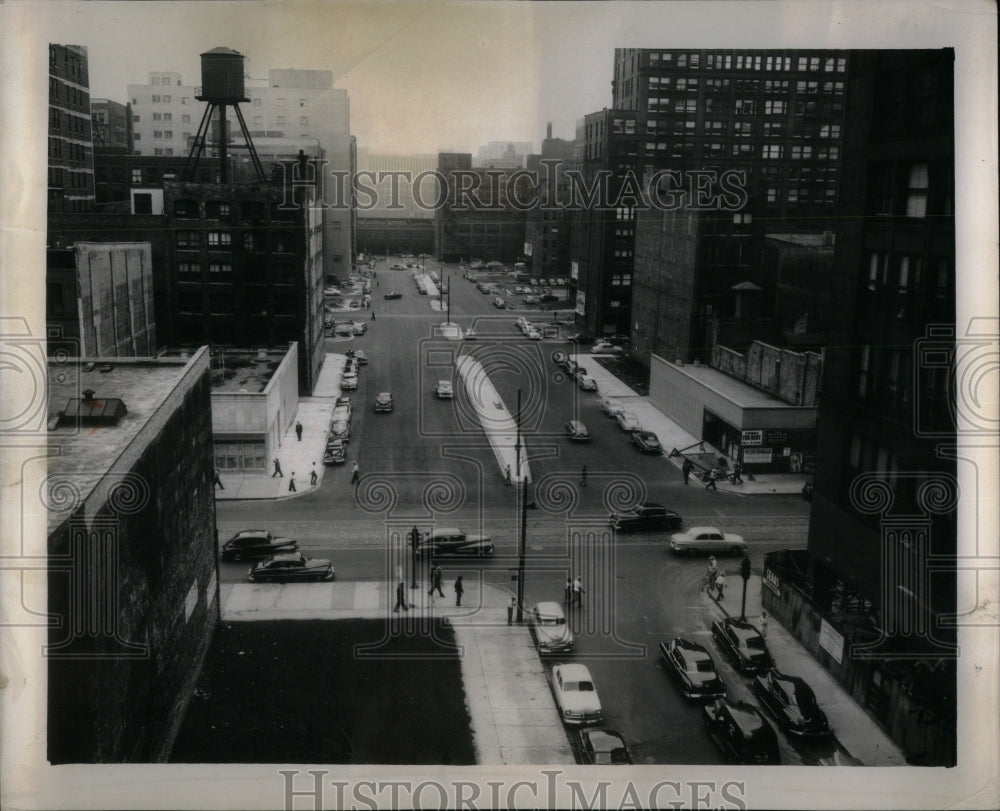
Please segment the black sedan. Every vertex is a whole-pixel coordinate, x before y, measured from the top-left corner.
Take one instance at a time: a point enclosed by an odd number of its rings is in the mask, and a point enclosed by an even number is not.
[[[720,699],[703,709],[703,722],[709,735],[730,763],[754,765],[780,764],[780,756],[777,735],[755,706],[744,702],[730,702]]]
[[[642,453],[653,454],[662,454],[663,448],[658,439],[655,433],[649,431],[642,430],[631,433],[631,440]]]
[[[380,392],[376,397],[374,407],[375,412],[391,412],[393,409],[393,399],[391,393],[387,392]]]
[[[577,734],[576,747],[580,762],[584,764],[605,765],[629,765],[633,763],[628,747],[623,738],[618,732],[608,729],[591,728],[580,730]]]
[[[324,465],[337,465],[346,463],[346,449],[343,440],[339,439],[333,439],[328,441],[324,455]]]
[[[384,300],[391,300],[400,299],[403,297],[402,293],[393,291],[388,293],[384,294]]]
[[[726,693],[725,685],[716,672],[712,657],[702,645],[680,638],[676,638],[668,643],[659,643],[660,656],[685,697],[691,699],[712,699],[724,697]]]
[[[306,558],[300,553],[295,553],[276,555],[265,561],[259,563],[250,570],[248,577],[251,582],[286,582],[329,581],[334,579],[335,574],[334,567],[329,559],[312,559]]]
[[[760,633],[750,622],[730,617],[712,623],[712,636],[733,663],[736,669],[744,673],[756,674],[770,669],[775,664]]]
[[[490,537],[479,535],[469,535],[456,528],[446,528],[436,530],[423,536],[416,549],[417,556],[429,555],[433,557],[443,555],[490,556],[494,554],[495,548]]]
[[[609,522],[612,528],[622,532],[644,530],[670,530],[679,529],[682,524],[682,518],[678,513],[654,502],[646,502],[635,505],[621,514],[613,513],[609,515]]]
[[[825,713],[819,708],[814,692],[802,678],[782,674],[776,669],[771,669],[766,673],[757,677],[754,682],[754,690],[762,705],[778,722],[779,726],[789,735],[808,737],[824,737],[830,735],[831,731]]]
[[[224,560],[239,561],[245,559],[266,557],[277,554],[297,552],[297,543],[294,539],[283,537],[276,537],[266,530],[252,529],[238,532],[231,537],[222,547],[222,556]]]

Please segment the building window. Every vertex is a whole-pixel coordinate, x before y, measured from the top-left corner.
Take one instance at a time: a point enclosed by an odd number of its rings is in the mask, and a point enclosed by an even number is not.
[[[276,106],[284,106],[285,104],[285,99],[283,98],[276,98],[275,101]]]
[[[840,138],[840,125],[836,124],[825,124],[820,127],[819,136],[822,138]]]
[[[139,168],[133,168],[131,171],[131,181],[134,185],[142,182],[142,170]]]
[[[276,123],[279,124],[284,124],[285,122],[285,118],[283,115],[280,115],[276,116]]]
[[[195,275],[200,275],[201,271],[201,267],[200,264],[191,262],[182,262],[178,264],[178,274],[190,276]]]
[[[252,105],[255,107],[259,107],[262,106],[262,100],[259,98],[254,98],[252,101]]]
[[[179,248],[198,248],[200,245],[200,232],[193,230],[177,230],[176,243]]]
[[[172,114],[170,113],[164,113],[163,116],[163,120],[166,121],[172,121]]]
[[[190,98],[188,97],[181,97],[181,104],[184,105],[188,105],[190,102]]]
[[[232,264],[228,262],[217,262],[215,263],[209,263],[209,272],[213,274],[226,273],[232,273]]]
[[[777,144],[764,144],[762,147],[762,158],[769,159],[780,159],[782,156],[782,146]]]
[[[772,115],[785,114],[787,110],[786,102],[782,100],[765,100],[765,114]]]
[[[735,111],[737,115],[754,115],[756,112],[756,101],[752,99],[737,99],[735,103]]]
[[[161,96],[159,95],[152,95],[151,98],[151,103],[160,103],[161,101]]]
[[[859,397],[866,398],[869,392],[871,354],[871,346],[863,345],[860,350],[858,368],[858,385],[857,392]]]
[[[172,139],[173,137],[173,131],[171,130],[165,130],[164,133],[164,137],[167,139]]]
[[[227,231],[208,231],[208,246],[213,247],[227,246],[231,245],[231,233]]]
[[[229,219],[231,210],[230,203],[223,201],[208,201],[206,204],[206,216],[208,219],[223,220]]]
[[[909,174],[906,205],[906,217],[924,218],[926,214],[929,182],[927,164],[916,164],[911,167]]]
[[[141,133],[134,133],[133,140],[137,141],[141,140]]]
[[[163,103],[171,103],[171,99],[173,98],[169,95],[165,95],[161,98],[163,98]]]

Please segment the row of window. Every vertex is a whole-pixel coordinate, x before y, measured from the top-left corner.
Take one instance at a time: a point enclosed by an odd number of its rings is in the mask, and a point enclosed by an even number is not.
[[[697,78],[661,76],[649,76],[647,82],[647,86],[650,92],[660,92],[672,88],[679,92],[697,92],[700,86],[715,92],[728,91],[731,85],[741,92],[752,93],[761,92],[787,94],[791,88],[790,81],[766,81],[754,79],[740,79],[731,84],[730,79],[707,79],[702,82]],[[806,80],[795,81],[795,92],[800,95],[841,95],[845,93],[846,86],[843,81],[828,81],[822,82]]]
[[[945,164],[932,167],[927,163],[921,162],[906,165],[884,164],[874,167],[871,180],[869,205],[871,213],[882,216],[902,215],[914,218],[925,218],[928,213],[949,216],[953,214],[953,175],[951,167]]]
[[[48,140],[48,154],[49,158],[56,158],[68,160],[83,161],[89,160],[90,154],[90,149],[83,144],[65,140],[66,139],[51,136]]]
[[[202,245],[202,235],[205,234],[205,241],[210,250],[230,248],[233,244],[231,232],[223,231],[177,230],[176,235],[176,247],[183,249],[200,249]],[[270,244],[272,252],[281,253],[290,253],[295,251],[295,240],[292,234],[281,232],[270,234]],[[244,251],[262,251],[267,249],[264,235],[251,232],[246,232],[242,234],[241,244]]]
[[[757,54],[705,54],[703,61],[701,53],[686,53],[658,52],[654,51],[648,55],[652,65],[673,65],[680,68],[696,69],[701,68],[708,70],[721,69],[783,71],[846,72],[847,64],[846,57],[800,56],[796,58],[789,56],[768,56]]]
[[[61,101],[79,107],[84,107],[89,106],[89,94],[77,88],[67,84],[54,77],[50,77],[49,82],[49,104]]]
[[[264,126],[264,117],[256,114],[253,118],[253,124],[257,126]],[[309,122],[308,116],[299,116],[298,120],[299,126],[308,126]],[[277,115],[275,118],[275,124],[286,124],[286,117],[282,115]]]
[[[50,167],[48,170],[48,186],[52,188],[75,189],[92,189],[92,177],[89,172],[84,172],[66,171],[61,168]]]
[[[55,45],[49,45],[49,64],[50,68],[55,68],[59,67],[60,55],[62,56],[62,61],[65,71],[70,75],[76,78],[83,78],[83,62],[82,58],[65,48]]]
[[[181,86],[181,80],[179,79],[173,80],[171,77],[165,76],[161,77],[155,76],[151,78],[151,84],[156,85],[162,85],[167,86],[171,85],[173,81],[176,81],[176,86]]]
[[[243,266],[241,274],[246,282],[265,284],[269,282],[275,284],[296,284],[301,274],[296,272],[293,266],[281,264],[275,265],[266,265],[251,264]],[[206,268],[210,277],[233,273],[234,268],[231,261],[214,261],[206,263],[183,261],[177,264],[179,281],[194,281],[204,278]]]
[[[49,123],[50,131],[55,130],[64,133],[74,133],[85,139],[90,137],[90,120],[79,115],[73,115],[56,107],[49,107]]]
[[[249,291],[242,305],[229,290],[211,292],[205,297],[200,289],[195,291],[179,291],[177,298],[179,312],[189,314],[206,312],[204,308],[207,304],[207,312],[213,314],[221,314],[245,312],[250,315],[271,316],[297,316],[299,312],[298,301],[294,295],[273,296],[273,304],[266,292],[259,296],[255,296]]]

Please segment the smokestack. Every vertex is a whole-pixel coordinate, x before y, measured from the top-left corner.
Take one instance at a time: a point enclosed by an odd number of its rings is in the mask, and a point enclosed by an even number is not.
[[[546,138],[549,140],[553,139],[552,138],[552,123],[548,121],[547,126],[547,133]]]

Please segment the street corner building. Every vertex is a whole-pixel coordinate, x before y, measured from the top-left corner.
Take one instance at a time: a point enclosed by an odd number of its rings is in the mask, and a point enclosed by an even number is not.
[[[181,357],[76,359],[70,364],[50,361],[48,431],[50,451],[46,495],[48,511],[49,611],[53,618],[45,654],[48,671],[47,739],[49,760],[52,764],[154,762],[165,759],[214,630],[219,613],[208,348]]]

